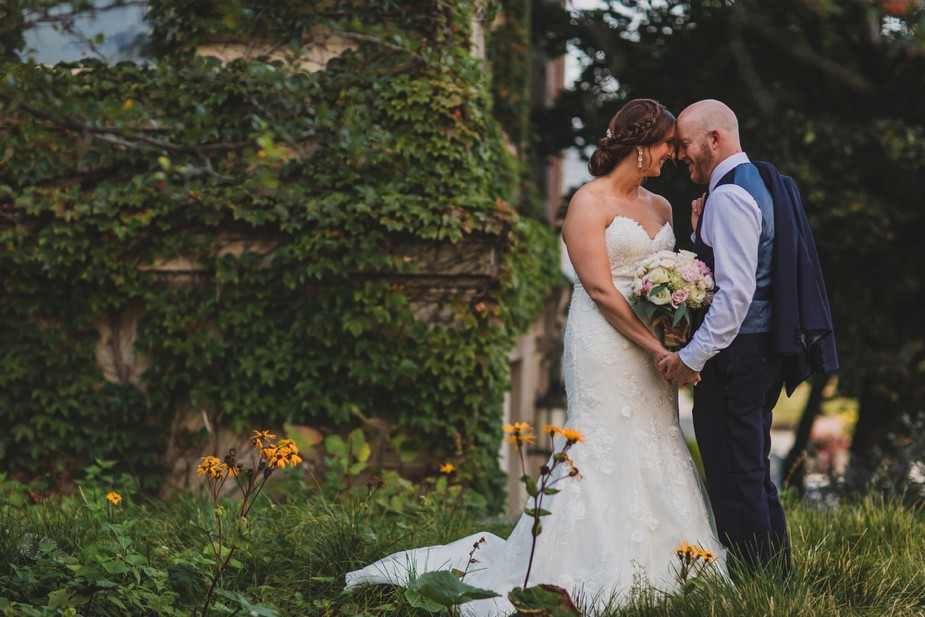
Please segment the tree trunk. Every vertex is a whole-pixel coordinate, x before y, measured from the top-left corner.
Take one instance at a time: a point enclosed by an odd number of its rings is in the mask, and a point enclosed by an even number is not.
[[[902,398],[889,396],[887,389],[880,385],[867,381],[863,386],[858,405],[858,419],[851,445],[852,466],[857,464],[870,466],[875,448],[890,446],[886,443],[888,432],[896,425],[903,407],[896,402]]]

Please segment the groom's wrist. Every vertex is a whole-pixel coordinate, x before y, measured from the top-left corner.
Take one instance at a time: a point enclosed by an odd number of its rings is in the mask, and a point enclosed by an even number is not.
[[[686,367],[693,371],[698,373],[702,370],[706,360],[700,361],[696,352],[696,345],[694,341],[691,341],[688,345],[681,349],[679,353],[679,358]]]

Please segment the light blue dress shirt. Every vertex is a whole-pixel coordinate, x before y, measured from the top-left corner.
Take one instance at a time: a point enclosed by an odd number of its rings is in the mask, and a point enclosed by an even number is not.
[[[730,345],[739,332],[755,293],[759,241],[762,228],[762,216],[757,201],[743,188],[734,184],[716,185],[723,176],[738,165],[749,162],[746,153],[737,153],[720,162],[710,175],[709,207],[705,207],[698,223],[702,240],[714,250],[714,279],[718,289],[701,325],[689,343],[680,352],[680,359],[692,370],[701,371],[708,360]]]

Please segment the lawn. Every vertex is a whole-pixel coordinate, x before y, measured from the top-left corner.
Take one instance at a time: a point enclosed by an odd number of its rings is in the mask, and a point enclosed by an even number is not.
[[[63,615],[200,615],[214,570],[215,510],[208,494],[187,495],[164,501],[130,497],[115,504],[105,498],[112,487],[85,485],[74,495],[29,505],[25,494],[14,482],[4,482],[0,508],[0,615]],[[426,615],[428,611],[412,607],[404,590],[376,585],[345,594],[342,589],[344,573],[397,550],[449,541],[482,529],[506,536],[513,523],[508,519],[465,513],[459,488],[438,481],[422,487],[372,487],[334,498],[321,495],[294,470],[274,478],[273,486],[256,498],[246,522],[235,521],[239,502],[223,497],[226,540],[237,548],[224,571],[208,614],[265,616]],[[925,512],[898,499],[869,495],[831,507],[788,499],[786,503],[794,547],[794,574],[786,584],[769,575],[756,575],[732,587],[710,582],[685,596],[640,595],[632,604],[602,613],[608,616],[794,615],[925,616]]]

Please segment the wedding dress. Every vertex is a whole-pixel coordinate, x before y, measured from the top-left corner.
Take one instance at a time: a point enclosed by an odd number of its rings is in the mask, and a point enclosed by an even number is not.
[[[575,443],[567,453],[583,477],[563,477],[555,484],[560,493],[544,497],[542,524],[528,585],[547,583],[565,588],[581,607],[597,609],[624,604],[636,589],[676,590],[678,561],[675,551],[684,541],[712,552],[718,558],[710,567],[725,574],[723,554],[715,533],[707,498],[679,428],[677,389],[664,383],[650,355],[617,332],[605,319],[579,282],[575,284],[564,337],[564,376],[568,399],[568,426],[583,434],[585,443]],[[505,615],[514,611],[506,596],[513,587],[523,587],[531,548],[533,518],[523,515],[506,541],[490,533],[477,533],[446,545],[399,552],[346,576],[347,588],[366,583],[406,585],[410,574],[453,568],[467,572],[464,583],[496,591],[501,597],[461,604],[461,614],[473,617]],[[638,263],[656,251],[673,249],[675,236],[668,222],[652,237],[633,219],[617,216],[604,233],[615,287],[628,297]],[[478,563],[466,566],[474,543],[484,537],[486,542],[473,554]]]

